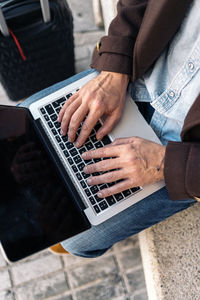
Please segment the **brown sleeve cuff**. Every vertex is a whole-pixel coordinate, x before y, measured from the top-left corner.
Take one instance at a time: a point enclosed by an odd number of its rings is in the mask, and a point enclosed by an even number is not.
[[[92,61],[91,66],[93,68],[100,71],[107,71],[121,73],[125,74],[132,75],[132,58],[128,57],[130,56],[116,54],[112,53],[107,53],[105,52],[101,54],[100,55],[96,48],[93,53]]]
[[[196,143],[171,142],[170,142],[169,141],[166,150],[165,159],[164,174],[166,186],[170,197],[173,200],[179,200],[196,197],[195,196],[199,197],[200,193],[200,145]]]

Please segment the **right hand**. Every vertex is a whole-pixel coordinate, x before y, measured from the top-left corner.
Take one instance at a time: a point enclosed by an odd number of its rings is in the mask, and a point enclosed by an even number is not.
[[[61,122],[61,126],[62,134],[66,136],[67,132],[69,141],[74,142],[76,134],[81,122],[86,118],[82,126],[81,132],[76,141],[75,145],[78,147],[82,146],[87,139],[90,133],[97,122],[104,114],[106,117],[104,123],[97,133],[97,139],[100,140],[112,130],[121,117],[123,109],[127,87],[129,80],[128,74],[124,74],[102,71],[98,76],[86,84],[65,103],[60,112],[58,117],[58,121]]]

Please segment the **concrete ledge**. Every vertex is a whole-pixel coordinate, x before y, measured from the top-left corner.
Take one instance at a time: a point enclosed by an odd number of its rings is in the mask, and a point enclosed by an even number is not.
[[[177,214],[156,225],[155,225],[139,234],[140,247],[141,251],[149,300],[200,300],[200,205],[197,203],[192,207]]]

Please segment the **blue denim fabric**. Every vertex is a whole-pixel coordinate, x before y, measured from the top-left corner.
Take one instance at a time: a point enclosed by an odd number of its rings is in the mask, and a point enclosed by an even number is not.
[[[62,242],[63,247],[72,254],[84,257],[95,257],[101,255],[110,248],[113,244],[141,231],[142,230],[153,225],[178,212],[187,208],[197,201],[193,199],[187,199],[179,201],[170,201],[166,188],[162,188],[162,189],[151,195],[122,212],[101,224],[97,226],[92,226],[92,228],[74,237]],[[94,70],[89,69],[66,80],[44,90],[32,96],[22,103],[21,106],[28,107],[32,103],[45,96],[90,73]]]
[[[149,102],[155,110],[150,124],[160,139],[162,143],[166,145],[169,140],[174,141],[180,141],[180,134],[185,117],[194,101],[200,93],[200,21],[199,15],[200,11],[200,2],[197,0],[193,0],[191,5],[180,28],[167,48],[163,52],[154,65],[144,76],[135,83],[132,89],[132,96],[135,101]]]

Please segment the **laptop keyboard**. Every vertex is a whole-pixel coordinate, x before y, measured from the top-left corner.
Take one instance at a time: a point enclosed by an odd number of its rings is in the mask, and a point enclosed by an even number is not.
[[[101,123],[98,121],[84,145],[80,148],[76,148],[74,144],[68,141],[68,137],[60,135],[61,124],[57,120],[58,115],[62,107],[65,102],[72,94],[71,92],[65,96],[39,109],[43,117],[43,118],[47,124],[60,148],[68,162],[71,167],[71,170],[76,177],[81,187],[94,210],[96,214],[98,214],[121,201],[132,195],[140,190],[142,188],[138,187],[129,189],[117,194],[104,198],[98,198],[97,194],[99,190],[110,187],[118,182],[114,182],[100,185],[88,186],[86,179],[92,175],[83,173],[84,166],[93,163],[98,162],[107,158],[88,160],[86,161],[82,159],[81,154],[86,151],[99,148],[107,145],[111,143],[109,136],[105,136],[100,142],[96,138],[96,133],[101,126]],[[96,177],[104,172],[97,172],[92,174]],[[81,128],[83,122],[82,122],[77,132],[77,137],[80,132]]]

